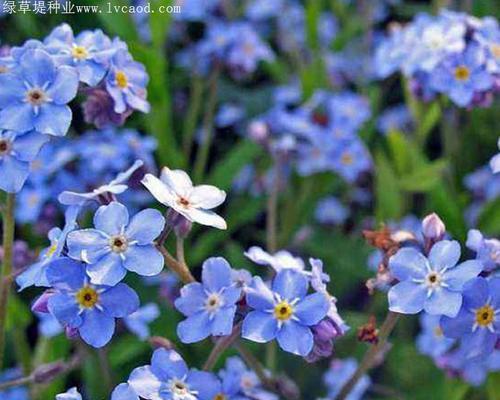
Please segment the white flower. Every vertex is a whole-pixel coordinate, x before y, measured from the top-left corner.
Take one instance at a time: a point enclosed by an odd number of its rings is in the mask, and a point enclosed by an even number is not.
[[[277,273],[284,269],[293,269],[306,275],[310,275],[311,272],[305,271],[305,266],[303,260],[298,257],[294,257],[292,254],[285,250],[281,250],[272,255],[268,253],[258,246],[252,246],[243,254],[249,259],[257,264],[271,266]]]
[[[212,185],[204,185],[194,186],[190,178],[187,173],[181,170],[174,170],[164,167],[159,178],[147,173],[141,181],[156,199],[163,204],[170,207],[190,221],[222,229],[228,229],[225,220],[214,212],[209,210],[218,206],[223,203],[226,197],[226,193]]]

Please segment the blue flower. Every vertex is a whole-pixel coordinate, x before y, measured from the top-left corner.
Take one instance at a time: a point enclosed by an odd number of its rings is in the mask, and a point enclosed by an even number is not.
[[[202,283],[197,282],[186,285],[181,289],[180,296],[175,302],[176,308],[185,315],[186,319],[178,324],[177,333],[183,343],[193,343],[204,339],[210,335],[217,336],[229,335],[232,330],[236,309],[236,305],[241,295],[241,289],[232,283],[231,268],[227,261],[219,256],[207,259],[203,264],[202,271]]]
[[[127,270],[135,272],[143,276],[151,276],[159,274],[163,268],[164,262],[163,256],[155,247],[153,242],[161,233],[165,224],[165,219],[158,210],[148,209],[139,212],[130,221],[127,207],[117,202],[112,202],[108,205],[99,207],[94,216],[94,223],[95,229],[86,229],[74,231],[68,235],[67,242],[69,256],[75,259],[84,261],[88,264],[87,271],[93,283],[98,284],[114,285],[125,277]]]
[[[440,326],[440,316],[423,313],[420,317],[420,323],[422,330],[416,339],[417,347],[420,353],[427,355],[434,358],[442,355],[448,351],[452,347],[456,340],[445,337],[442,329]]]
[[[136,311],[125,318],[124,319],[125,327],[141,339],[142,340],[147,339],[150,335],[150,330],[148,324],[153,321],[159,316],[160,312],[159,307],[154,303],[148,303]]]
[[[465,283],[474,278],[482,271],[482,264],[475,260],[469,260],[457,265],[460,257],[460,244],[455,241],[442,240],[433,246],[427,258],[415,248],[401,248],[389,261],[389,269],[393,276],[400,281],[390,289],[388,294],[390,311],[406,314],[416,314],[423,310],[432,315],[446,315],[450,317],[456,316],[460,309],[462,302],[462,290]]]
[[[65,214],[65,224],[62,230],[59,228],[52,228],[49,232],[48,237],[50,241],[50,246],[42,251],[37,262],[28,268],[16,278],[16,282],[19,286],[20,291],[32,285],[46,287],[50,285],[47,279],[46,272],[48,265],[54,260],[61,257],[66,241],[67,235],[78,227],[76,221],[80,208],[76,206],[67,207]]]
[[[48,298],[48,309],[62,325],[68,328],[77,330],[84,341],[90,345],[97,348],[104,346],[111,340],[115,329],[115,318],[123,318],[136,311],[139,306],[139,299],[135,291],[125,284],[121,283],[113,287],[107,286],[97,286],[90,283],[86,274],[84,264],[67,258],[62,258],[52,262],[48,267],[46,272],[48,281],[55,292]]]
[[[349,183],[353,183],[359,176],[363,172],[370,170],[372,166],[372,161],[369,153],[362,141],[358,138],[350,140],[346,140],[340,145],[340,149],[336,152],[333,162],[333,169]]]
[[[82,396],[81,395],[78,391],[76,387],[74,387],[63,393],[56,395],[56,400],[82,400]]]
[[[346,220],[349,216],[350,212],[348,208],[341,203],[336,197],[332,196],[328,196],[320,200],[316,206],[315,215],[316,220],[323,224],[327,224],[342,225]]]
[[[463,107],[470,105],[475,94],[492,88],[494,81],[491,75],[486,71],[484,61],[484,53],[478,46],[470,45],[464,53],[459,55],[451,55],[440,64],[433,72],[430,77],[430,86],[436,91],[447,94],[456,105]]]
[[[329,369],[324,376],[324,381],[328,391],[328,397],[334,399],[339,393],[342,388],[353,375],[357,368],[358,362],[353,358],[348,358],[346,359],[336,359],[332,361]],[[371,384],[370,376],[363,375],[358,381],[346,398],[346,400],[360,400],[364,398],[364,394]]]
[[[121,383],[114,389],[111,395],[111,400],[139,400],[139,398],[131,386],[127,383]]]
[[[147,73],[143,65],[135,61],[126,49],[118,49],[112,59],[110,69],[106,78],[106,88],[114,102],[114,111],[119,114],[127,111],[127,109],[133,109],[141,111],[145,113],[149,112],[150,106],[146,99],[146,88],[149,78]]]
[[[50,188],[43,184],[38,184],[33,186],[25,186],[18,195],[16,199],[16,221],[22,224],[35,222],[38,220],[43,208],[46,203],[52,196]]]
[[[470,249],[476,252],[476,259],[482,262],[484,270],[491,271],[500,266],[500,240],[493,238],[486,238],[479,230],[473,229],[468,231],[466,246]]]
[[[167,350],[162,348],[155,351],[152,357],[151,364],[137,368],[132,372],[128,380],[128,384],[138,396],[147,400],[155,400],[159,399],[166,400],[214,400],[208,396],[212,393],[212,389],[218,385],[217,378],[210,373],[188,368],[181,356],[175,350]]]
[[[245,317],[242,328],[242,337],[260,343],[264,343],[276,338],[281,348],[286,351],[297,355],[306,356],[310,353],[313,347],[313,336],[310,327],[316,324],[324,318],[329,310],[331,304],[323,293],[307,294],[309,283],[305,275],[291,269],[285,269],[277,274],[272,283],[272,290],[266,286],[260,277],[256,277],[247,290],[246,300],[248,305],[254,309]]]
[[[401,132],[406,132],[410,131],[412,124],[412,117],[408,108],[405,104],[401,104],[386,109],[382,112],[377,121],[377,129],[384,134],[388,134],[394,131]]]
[[[463,291],[463,304],[455,318],[443,317],[441,321],[441,325],[444,333],[447,337],[461,339],[464,347],[467,359],[486,355],[491,353],[494,348],[500,332],[500,278],[493,278],[489,280],[479,277],[465,284]]]
[[[28,388],[24,386],[17,386],[0,391],[0,399],[5,400],[29,400],[30,399]],[[9,381],[14,379],[21,378],[21,371],[17,369],[9,369],[3,371],[0,376],[0,383],[5,381]]]
[[[9,130],[0,130],[0,189],[12,193],[20,192],[30,172],[30,165],[37,156],[42,146],[48,141],[48,137],[35,131],[31,131],[23,134]],[[0,74],[0,103],[2,95],[1,78]]]
[[[20,57],[15,68],[8,72],[0,75],[0,128],[26,132],[32,130],[36,130],[41,133],[59,136],[64,136],[67,132],[72,119],[72,111],[67,105],[76,95],[78,87],[78,73],[74,68],[66,66],[57,67],[52,57],[46,52],[39,48],[25,50]]]
[[[113,54],[112,44],[110,39],[100,30],[90,31],[82,31],[75,39],[72,29],[68,24],[64,23],[54,29],[44,40],[45,47],[48,52],[53,55],[55,59],[59,64],[72,66],[76,68],[79,74],[80,81],[91,86],[97,85],[105,76],[110,59]]]

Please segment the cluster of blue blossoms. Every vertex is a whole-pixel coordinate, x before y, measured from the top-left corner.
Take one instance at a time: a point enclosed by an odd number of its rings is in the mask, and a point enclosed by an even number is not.
[[[460,107],[484,106],[490,104],[494,96],[499,90],[500,67],[498,42],[500,35],[500,30],[497,19],[489,17],[478,19],[466,14],[443,10],[437,17],[426,14],[420,14],[412,22],[405,26],[393,26],[389,36],[381,41],[377,49],[374,62],[376,71],[379,77],[384,78],[397,71],[401,71],[409,81],[410,88],[415,95],[426,101],[432,100],[439,94],[444,94]]]

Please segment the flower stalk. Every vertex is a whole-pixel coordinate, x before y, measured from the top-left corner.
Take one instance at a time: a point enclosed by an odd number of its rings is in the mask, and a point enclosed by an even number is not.
[[[12,274],[13,264],[13,251],[15,222],[14,214],[15,204],[15,194],[7,194],[5,208],[3,215],[3,242],[4,256],[0,284],[0,368],[3,364],[5,348],[6,326],[7,309],[9,293],[12,280],[7,278]]]

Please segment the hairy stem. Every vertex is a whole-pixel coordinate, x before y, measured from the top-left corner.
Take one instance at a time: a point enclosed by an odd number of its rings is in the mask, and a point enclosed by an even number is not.
[[[196,281],[192,275],[188,267],[184,262],[180,262],[171,255],[166,248],[160,245],[157,245],[156,248],[161,252],[164,257],[165,262],[170,269],[177,274],[183,283],[187,284]]]
[[[400,314],[390,311],[389,312],[380,329],[378,339],[378,343],[371,346],[365,355],[354,374],[352,376],[344,385],[335,400],[345,400],[359,380],[367,371],[373,367],[376,361],[377,357],[384,348],[390,334],[393,330],[399,318]]]
[[[187,265],[185,261],[184,246],[184,240],[181,238],[177,237],[176,240],[176,254],[178,262],[182,264]]]
[[[194,166],[194,174],[195,182],[199,182],[202,180],[208,160],[213,137],[213,122],[217,100],[217,93],[218,81],[220,73],[220,67],[216,66],[211,74],[209,82],[209,90],[206,109],[203,120],[202,129],[202,135]]]
[[[3,243],[4,255],[0,283],[0,369],[2,368],[5,348],[6,326],[7,308],[11,282],[8,278],[11,275],[13,267],[13,250],[15,221],[14,217],[15,199],[15,194],[7,194],[5,209],[3,215]]]
[[[209,372],[215,365],[222,354],[237,341],[241,333],[241,327],[242,323],[241,322],[234,326],[232,331],[230,335],[219,338],[216,343],[208,357],[202,369]]]

